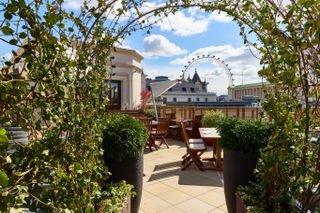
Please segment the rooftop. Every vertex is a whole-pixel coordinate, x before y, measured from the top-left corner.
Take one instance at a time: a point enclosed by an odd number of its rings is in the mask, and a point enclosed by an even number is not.
[[[139,213],[150,213],[154,212],[169,213],[190,212],[205,213],[210,212],[219,213],[223,213],[227,212],[224,195],[223,186],[223,173],[209,170],[204,171],[200,171],[196,166],[192,165],[185,170],[181,172],[181,157],[185,154],[186,149],[182,141],[176,141],[168,138],[167,140],[170,146],[169,150],[164,146],[159,149],[159,150],[151,152],[147,151],[144,156],[144,178],[142,199]],[[203,156],[208,157],[212,157],[212,147],[207,147],[209,148]]]
[[[257,82],[259,83],[255,83],[245,84],[239,85],[232,87],[235,89],[245,88],[254,87],[261,86],[262,84],[262,82]],[[269,86],[272,85],[268,82],[263,82],[263,85],[265,86]]]

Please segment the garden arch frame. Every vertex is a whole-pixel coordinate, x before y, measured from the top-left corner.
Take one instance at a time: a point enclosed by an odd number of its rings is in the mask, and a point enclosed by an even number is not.
[[[17,47],[23,47],[28,50],[23,56],[27,62],[33,62],[30,76],[39,80],[31,90],[26,92],[26,85],[11,87],[11,83],[16,82],[23,84],[23,80],[18,78],[8,78],[9,69],[1,69],[1,88],[18,98],[14,99],[4,97],[1,101],[0,112],[1,118],[8,117],[17,113],[21,115],[21,125],[37,130],[37,125],[32,118],[32,109],[40,107],[31,102],[32,98],[37,98],[44,110],[47,105],[44,100],[51,102],[66,98],[63,90],[56,93],[52,93],[47,97],[35,90],[39,81],[41,92],[45,93],[47,89],[54,90],[44,85],[55,86],[50,84],[50,80],[59,83],[74,91],[74,96],[67,96],[69,103],[85,103],[80,110],[69,107],[70,112],[75,112],[81,115],[91,105],[85,95],[94,99],[94,93],[100,85],[101,77],[105,75],[104,64],[118,39],[123,37],[138,29],[147,29],[154,23],[148,22],[148,18],[160,16],[160,20],[169,13],[174,13],[181,8],[198,7],[207,12],[222,11],[233,17],[238,24],[245,44],[249,44],[258,49],[261,55],[262,68],[260,74],[273,85],[273,90],[268,93],[264,108],[273,121],[275,127],[268,147],[262,155],[262,160],[258,170],[260,189],[265,190],[266,199],[260,198],[259,201],[266,200],[264,205],[271,209],[281,208],[281,204],[287,197],[288,188],[293,197],[301,201],[303,210],[313,209],[319,201],[320,188],[314,189],[320,181],[320,152],[315,154],[309,142],[311,129],[319,124],[317,117],[320,113],[318,108],[320,97],[318,89],[319,69],[319,42],[320,28],[317,24],[319,19],[319,1],[315,0],[301,1],[292,0],[287,9],[280,8],[279,1],[268,0],[264,1],[242,0],[235,1],[225,0],[211,2],[203,1],[171,1],[156,9],[145,12],[138,9],[144,1],[122,1],[123,5],[118,9],[113,22],[103,30],[105,19],[104,15],[107,10],[115,6],[116,0],[110,1],[99,1],[95,10],[90,10],[86,4],[81,13],[83,19],[72,17],[80,31],[81,45],[73,48],[78,49],[79,64],[71,60],[65,61],[62,53],[57,60],[56,47],[63,48],[60,42],[64,40],[70,45],[73,41],[67,39],[74,29],[68,27],[59,42],[52,32],[52,25],[62,29],[61,18],[66,18],[65,14],[60,13],[62,1],[54,1],[57,7],[49,7],[48,16],[43,20],[39,19],[37,8],[33,12],[23,4],[17,6],[18,2],[12,0],[9,5],[5,5],[4,15],[7,22],[3,21],[0,26],[2,31],[9,39],[1,37],[2,41]],[[17,14],[31,26],[27,34],[16,32],[19,28],[14,29],[10,27],[10,21],[15,12],[22,8],[24,13]],[[94,84],[88,94],[82,87],[79,92],[73,88],[71,83],[81,79]],[[137,15],[124,26],[118,26],[119,16],[131,9]],[[61,82],[60,68],[64,69],[67,63],[73,74],[76,69],[75,79],[69,79]],[[77,129],[88,130],[96,124],[93,119],[87,119],[84,114],[79,121],[86,121],[88,125],[83,124]],[[57,117],[57,122],[61,118],[78,122],[79,118],[69,114],[49,112]],[[248,39],[248,34],[251,30],[258,38],[261,44],[251,43]],[[33,39],[30,45],[21,44],[17,39],[24,39],[30,35]],[[96,73],[86,74],[86,68],[91,64],[95,65]],[[34,53],[39,49],[44,50],[39,56]],[[89,152],[82,156],[84,160],[87,156],[92,157]],[[24,110],[15,112],[17,106]],[[15,62],[7,62],[8,68]],[[64,107],[68,108],[68,102],[64,102]],[[301,101],[305,107],[300,109]],[[38,5],[42,1],[33,1]],[[84,26],[81,21],[90,26]],[[47,32],[40,31],[48,28]],[[95,107],[90,107],[93,112]],[[71,125],[58,130],[63,130]],[[93,18],[89,22],[88,17]],[[56,92],[60,89],[55,87]],[[57,95],[53,98],[51,94]]]

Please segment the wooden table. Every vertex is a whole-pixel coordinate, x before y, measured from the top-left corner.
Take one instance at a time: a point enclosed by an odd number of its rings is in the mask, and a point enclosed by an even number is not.
[[[205,167],[205,169],[212,170],[217,170],[221,171],[222,170],[221,155],[221,148],[218,142],[219,138],[220,140],[220,136],[219,134],[215,128],[199,128],[200,135],[201,137],[204,141],[205,142],[207,141],[213,144],[213,156],[212,160],[216,161],[215,162],[215,166],[213,167]]]
[[[172,121],[180,125],[181,120],[182,121],[186,123],[188,122],[192,122],[192,119],[186,118],[184,119],[172,119]]]

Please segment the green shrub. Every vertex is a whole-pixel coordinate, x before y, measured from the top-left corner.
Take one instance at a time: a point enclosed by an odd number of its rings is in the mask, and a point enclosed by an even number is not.
[[[205,113],[202,119],[202,125],[205,127],[217,127],[219,123],[225,116],[225,115],[222,111],[218,110],[210,110]]]
[[[97,212],[100,213],[116,213],[121,212],[121,211],[129,201],[131,200],[127,198],[130,196],[134,196],[136,194],[133,190],[133,186],[129,184],[128,185],[125,181],[121,181],[117,183],[112,183],[108,185],[105,191],[103,191],[102,199],[98,206],[98,208]]]
[[[139,157],[143,154],[144,147],[147,140],[148,134],[147,130],[143,124],[139,120],[135,119],[128,115],[120,114],[109,114],[106,118],[104,122],[103,147],[107,158],[115,159],[116,160],[120,160]]]
[[[144,110],[144,114],[148,117],[155,119],[155,110],[153,108],[149,108]]]
[[[217,127],[221,137],[220,141],[221,147],[236,151],[257,153],[259,149],[264,147],[267,145],[271,131],[271,127],[269,123],[265,121],[261,120],[244,120],[236,118],[228,118],[226,117],[220,121]]]

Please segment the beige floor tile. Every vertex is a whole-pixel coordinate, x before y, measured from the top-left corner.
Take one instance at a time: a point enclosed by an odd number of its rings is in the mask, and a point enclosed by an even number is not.
[[[183,210],[176,207],[171,207],[162,211],[159,212],[161,213],[183,213],[187,212]]]
[[[219,206],[218,208],[223,211],[226,212],[228,212],[226,204]]]
[[[198,196],[203,194],[209,191],[210,189],[210,188],[202,186],[185,185],[179,185],[178,189],[183,192],[191,196]]]
[[[169,186],[174,188],[178,188],[179,186],[179,176],[174,176],[168,179],[162,180],[161,179],[161,183],[163,183]]]
[[[144,190],[153,194],[156,195],[172,190],[172,187],[166,185],[160,182],[156,182],[158,183],[151,184],[144,188]]]
[[[179,208],[180,208],[185,211],[189,213],[206,213],[216,208],[206,203],[195,198],[189,200],[184,202],[177,205],[175,206]]]
[[[209,212],[210,213],[226,213],[226,212],[218,208],[215,209]]]
[[[142,199],[141,197],[142,200],[147,199],[153,196],[155,196],[155,195],[145,190],[143,190],[142,195]]]
[[[159,198],[155,196],[152,197],[144,200],[143,199],[140,205],[140,209],[145,212],[148,213],[156,213],[169,208],[171,207],[171,204],[170,204]]]
[[[139,212],[140,213],[145,213],[147,212],[143,211],[140,207]]]
[[[157,151],[149,152],[147,149],[144,156],[144,170],[145,176],[143,179],[143,191],[140,209],[140,213],[167,212],[177,213],[182,212],[200,213],[203,212],[217,212],[215,213],[227,212],[224,199],[223,182],[223,172],[211,171],[201,171],[194,165],[192,165],[185,170],[181,172],[181,157],[186,151],[184,144],[181,142],[168,139],[170,149],[163,147]],[[209,146],[209,150],[202,156],[207,157],[212,157],[212,151]]]
[[[218,207],[224,204],[225,203],[224,194],[215,190],[210,190],[210,191],[198,196],[197,195],[197,199],[201,200],[213,206]]]
[[[160,198],[161,198],[167,202],[174,205],[191,199],[192,198],[191,196],[186,194],[182,192],[177,189],[173,189],[175,190],[168,191],[164,193],[156,195]]]

